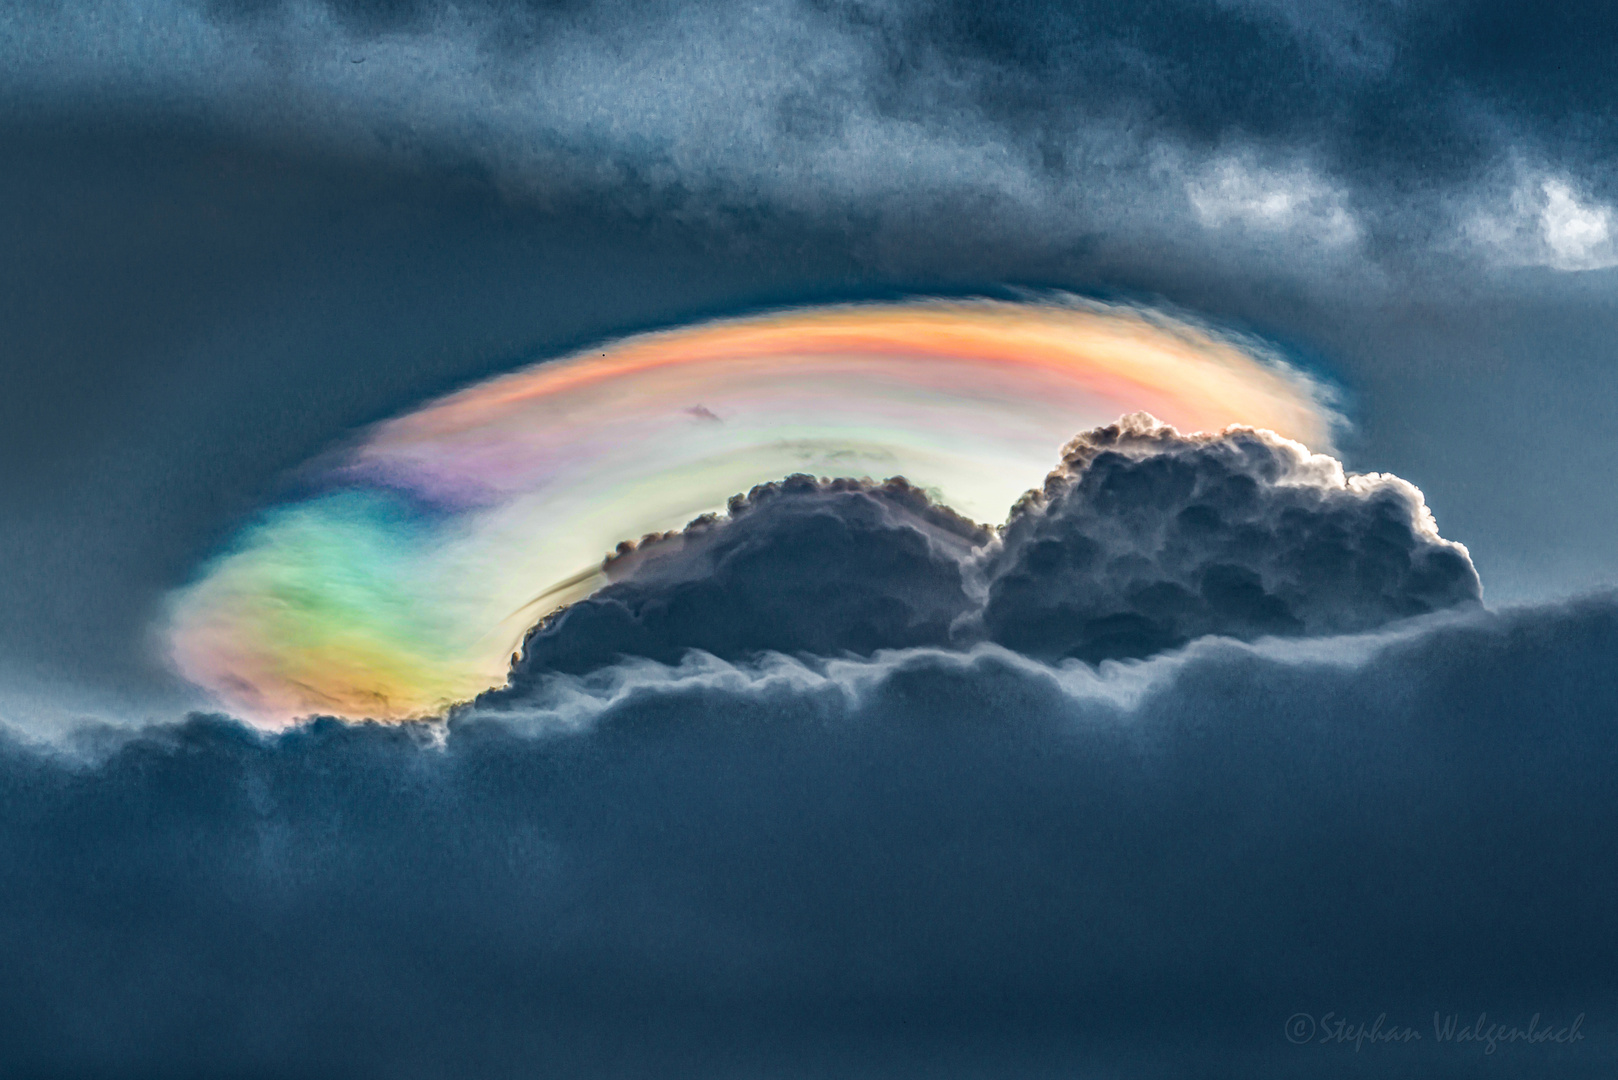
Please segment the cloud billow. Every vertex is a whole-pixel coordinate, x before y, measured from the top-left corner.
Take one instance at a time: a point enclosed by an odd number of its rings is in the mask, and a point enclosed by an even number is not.
[[[991,639],[1032,655],[1097,660],[1150,654],[1210,633],[1241,637],[1351,632],[1480,600],[1481,585],[1464,547],[1440,538],[1419,490],[1394,476],[1345,476],[1339,462],[1262,431],[1236,430],[1217,436],[1184,436],[1141,415],[1075,438],[1064,451],[1062,466],[1014,514],[985,564],[989,593],[982,620]]]

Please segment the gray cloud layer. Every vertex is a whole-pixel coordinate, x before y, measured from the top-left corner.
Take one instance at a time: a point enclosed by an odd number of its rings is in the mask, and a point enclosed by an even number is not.
[[[0,1075],[255,1073],[345,1076],[599,1074],[974,1076],[1108,1074],[1287,1076],[1448,1075],[1599,1077],[1618,1065],[1615,795],[1618,603],[1608,600],[1448,619],[1377,637],[1250,646],[1214,641],[1110,675],[1048,668],[987,645],[967,654],[915,649],[875,662],[635,665],[549,680],[526,697],[469,709],[445,726],[400,729],[323,723],[269,739],[211,718],[110,738],[83,757],[0,744],[0,1041]],[[1299,1011],[1429,1028],[1433,1011],[1563,1026],[1583,1011],[1585,1041],[1572,1045],[1418,1043],[1353,1047],[1289,1044],[1283,1024]]]
[[[1605,70],[1617,27],[1606,4],[1565,5],[1542,17],[1494,0],[1449,4],[1213,2],[964,4],[920,2],[626,5],[622,3],[228,2],[95,3],[19,8],[0,18],[0,44],[11,62],[0,88],[16,103],[138,101],[269,131],[297,131],[352,150],[474,160],[520,192],[616,188],[625,199],[690,215],[789,213],[903,230],[908,219],[946,204],[968,210],[957,226],[1065,247],[1104,235],[1148,237],[1186,249],[1231,248],[1280,261],[1408,261],[1410,241],[1475,262],[1579,270],[1612,265],[1618,226],[1602,147],[1612,143],[1615,97]]]

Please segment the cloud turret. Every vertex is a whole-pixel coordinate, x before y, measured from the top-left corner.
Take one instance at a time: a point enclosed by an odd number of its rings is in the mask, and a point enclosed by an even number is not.
[[[1037,656],[1088,660],[1147,655],[1210,633],[1241,637],[1349,632],[1480,600],[1480,581],[1464,546],[1442,539],[1418,488],[1388,474],[1347,475],[1338,461],[1266,431],[1237,428],[1215,435],[1184,435],[1142,413],[1077,436],[1064,450],[1062,465],[1016,508],[1001,537],[983,558],[989,594],[982,614],[985,633],[1000,644]]]

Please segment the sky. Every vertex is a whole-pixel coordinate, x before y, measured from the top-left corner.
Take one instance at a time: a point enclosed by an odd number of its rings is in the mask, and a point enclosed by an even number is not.
[[[27,0],[0,19],[0,906],[8,971],[0,1075],[357,1074],[696,1072],[706,1075],[1469,1075],[1474,1047],[1437,1039],[1432,1012],[1583,1023],[1581,1042],[1498,1047],[1507,1075],[1609,1075],[1616,1059],[1611,795],[1618,383],[1618,85],[1609,74],[1618,21],[1611,5],[1231,0],[1048,3],[419,0]],[[1418,1025],[1426,1041],[1355,1048],[1283,1037],[1293,1014],[1326,1015]]]
[[[5,556],[9,684],[18,703],[106,710],[187,703],[152,659],[153,609],[302,463],[357,430],[480,377],[627,333],[788,304],[1048,288],[1166,302],[1272,342],[1344,389],[1354,429],[1341,446],[1351,467],[1392,471],[1415,482],[1483,565],[1494,600],[1560,596],[1613,580],[1610,430],[1613,186],[1601,156],[1612,119],[1603,6],[1538,16],[1504,5],[1314,5],[1308,18],[1260,4],[1025,6],[561,6],[49,4],[14,6],[3,16],[5,183],[7,338]]]

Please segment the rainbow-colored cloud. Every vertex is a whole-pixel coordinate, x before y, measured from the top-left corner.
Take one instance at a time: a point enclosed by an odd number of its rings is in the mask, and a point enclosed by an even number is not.
[[[324,474],[324,493],[262,514],[170,602],[168,631],[178,671],[254,722],[275,726],[314,712],[396,719],[427,713],[503,681],[511,651],[539,616],[598,587],[602,557],[623,539],[676,528],[757,483],[792,473],[907,478],[963,513],[983,521],[1002,521],[1011,503],[1045,474],[1073,433],[1142,409],[1188,432],[1248,423],[1324,449],[1333,418],[1310,379],[1217,333],[1145,309],[1080,302],[925,301],[803,309],[644,334],[478,384],[379,426]]]

